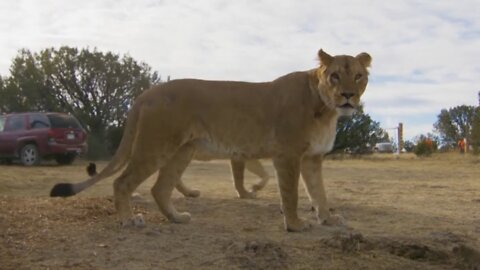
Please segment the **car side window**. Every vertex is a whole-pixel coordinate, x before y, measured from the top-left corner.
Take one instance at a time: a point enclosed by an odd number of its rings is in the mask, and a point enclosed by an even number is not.
[[[48,119],[45,115],[39,114],[31,114],[33,115],[29,115],[29,124],[31,129],[38,129],[51,127],[50,126]]]
[[[4,130],[5,118],[6,117],[0,116],[0,132],[2,132]]]
[[[14,116],[10,116],[7,122],[4,130],[7,131],[11,131],[24,130],[25,128],[25,120],[23,115],[12,115]]]

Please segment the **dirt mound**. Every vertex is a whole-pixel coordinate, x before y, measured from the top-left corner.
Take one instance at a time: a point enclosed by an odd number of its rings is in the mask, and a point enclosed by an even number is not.
[[[464,266],[465,266],[469,269],[476,270],[480,270],[480,252],[472,247],[468,246],[462,244],[454,248],[453,249],[453,253],[459,257],[462,261]]]
[[[378,244],[377,243],[377,247],[386,249],[390,253],[394,255],[406,258],[412,260],[426,261],[437,262],[444,262],[448,261],[449,257],[449,253],[441,250],[435,249],[427,245],[419,243],[408,241],[393,241],[389,240],[384,243]]]
[[[343,252],[348,253],[353,252],[357,252],[363,250],[372,250],[372,244],[364,238],[362,234],[358,233],[351,233],[349,234],[337,234],[330,238],[326,238],[319,241],[327,246],[339,249]]]
[[[340,250],[345,253],[362,252],[375,250],[378,251],[385,251],[393,255],[405,258],[410,260],[428,262],[436,264],[447,264],[468,269],[480,269],[480,252],[474,248],[464,244],[456,245],[450,249],[446,248],[449,246],[437,247],[432,244],[426,244],[414,239],[402,239],[404,240],[374,237],[366,238],[360,233],[355,233],[345,234],[341,233],[329,238],[322,239],[320,242],[326,245]],[[451,233],[441,234],[451,240],[451,243],[457,243],[463,241],[455,235]]]
[[[287,262],[288,255],[277,243],[265,241],[252,240],[250,241],[239,241],[229,244],[225,249],[226,256],[233,264],[245,269],[288,269]]]

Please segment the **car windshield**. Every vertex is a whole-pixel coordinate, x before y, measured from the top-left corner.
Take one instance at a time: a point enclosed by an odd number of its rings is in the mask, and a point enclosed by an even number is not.
[[[55,114],[50,114],[46,116],[49,118],[51,125],[52,128],[81,128],[80,124],[79,123],[74,117],[69,115]]]

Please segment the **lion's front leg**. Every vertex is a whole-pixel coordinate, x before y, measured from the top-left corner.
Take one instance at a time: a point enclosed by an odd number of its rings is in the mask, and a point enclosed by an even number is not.
[[[283,210],[285,225],[286,230],[291,232],[298,231],[302,231],[310,228],[310,224],[300,219],[297,214],[298,198],[298,181],[300,174],[300,158],[291,158],[279,157],[274,159],[274,164],[277,174],[279,187],[281,195],[282,210]]]
[[[312,157],[306,156],[302,159],[301,168],[301,172],[304,183],[311,202],[313,207],[315,208],[318,221],[320,224],[329,225],[344,225],[344,220],[341,216],[337,215],[332,215],[329,210],[327,203],[327,199],[324,186],[322,175],[322,161],[323,157],[319,155],[320,156],[314,156]]]

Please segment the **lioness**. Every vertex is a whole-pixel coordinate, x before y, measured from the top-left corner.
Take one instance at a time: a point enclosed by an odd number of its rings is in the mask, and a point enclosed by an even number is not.
[[[278,180],[286,231],[302,231],[311,226],[297,216],[298,190],[298,181],[301,174],[319,222],[325,224],[337,224],[343,219],[329,213],[321,172],[323,155],[332,149],[335,137],[338,116],[352,114],[359,103],[368,83],[368,68],[371,62],[370,54],[361,53],[354,57],[346,55],[331,56],[321,49],[318,53],[320,66],[312,70],[287,74],[270,82],[255,83],[226,81],[211,81],[188,79],[174,80],[147,90],[138,97],[128,115],[122,141],[114,157],[100,173],[82,182],[74,184],[64,183],[54,185],[50,196],[71,196],[124,168],[122,173],[114,182],[114,202],[121,221],[125,224],[135,222],[130,203],[130,196],[137,186],[159,169],[158,179],[152,189],[152,193],[162,213],[172,222],[185,223],[190,221],[190,213],[178,212],[171,201],[171,193],[196,150],[227,156],[240,163],[250,159],[272,158]]]

